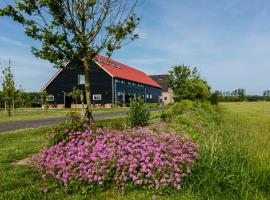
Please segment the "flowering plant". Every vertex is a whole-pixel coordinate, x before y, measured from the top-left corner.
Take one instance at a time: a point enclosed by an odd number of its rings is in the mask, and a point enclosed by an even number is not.
[[[198,145],[190,141],[184,141],[180,136],[173,133],[161,134],[157,135],[146,129],[140,128],[130,130],[126,133],[118,131],[110,131],[102,129],[97,129],[94,133],[91,129],[81,132],[73,132],[69,134],[69,140],[61,142],[47,149],[42,153],[34,157],[33,161],[45,174],[53,177],[65,183],[66,186],[73,180],[99,185],[113,184],[121,188],[125,188],[131,186],[150,188],[157,190],[172,187],[178,190],[181,188],[181,180],[190,173],[195,162],[199,157],[197,151]]]

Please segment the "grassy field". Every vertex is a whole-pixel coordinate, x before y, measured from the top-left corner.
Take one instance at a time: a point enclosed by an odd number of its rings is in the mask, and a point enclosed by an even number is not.
[[[10,118],[7,113],[2,110],[1,112],[0,110],[0,122],[12,121],[29,120],[36,120],[41,119],[58,117],[62,117],[66,116],[69,112],[74,111],[75,111],[75,109],[49,109],[47,112],[42,109],[37,108],[37,109],[26,108],[24,109],[17,109],[15,115],[12,115]],[[95,108],[94,110],[93,108],[93,113],[101,113],[119,111],[124,111],[128,109],[126,108]],[[78,111],[80,110],[78,109],[76,110]]]
[[[214,199],[245,199],[249,200],[258,199],[265,200],[270,199],[270,109],[270,103],[227,103],[222,105],[224,108],[224,113],[219,116],[205,116],[211,118],[218,118],[210,122],[208,126],[196,139],[200,144],[201,159],[190,177],[183,182],[183,190],[180,192],[175,192],[157,197],[157,199]],[[15,162],[26,158],[38,152],[46,146],[46,141],[45,134],[48,128],[39,128],[20,131],[0,135],[0,199],[137,199],[151,199],[152,193],[145,191],[134,191],[123,194],[115,190],[99,191],[87,196],[80,193],[73,193],[60,186],[54,182],[42,182],[40,174],[34,171],[31,167],[24,165],[19,165]],[[43,193],[42,188],[49,186],[49,193]]]

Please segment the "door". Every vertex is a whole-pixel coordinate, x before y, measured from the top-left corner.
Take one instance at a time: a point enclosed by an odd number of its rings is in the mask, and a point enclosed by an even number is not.
[[[71,108],[71,104],[72,100],[70,96],[65,96],[65,108]]]

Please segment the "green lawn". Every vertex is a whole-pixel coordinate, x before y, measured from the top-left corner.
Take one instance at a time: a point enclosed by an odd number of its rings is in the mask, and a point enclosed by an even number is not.
[[[159,199],[202,199],[229,199],[252,199],[270,199],[270,103],[228,103],[221,105],[226,109],[218,123],[211,123],[205,132],[200,133],[201,157],[202,157],[189,180],[186,180],[182,191],[156,197]],[[124,194],[114,190],[102,191],[86,196],[68,191],[54,183],[53,181],[49,183],[49,193],[42,193],[42,188],[48,186],[41,179],[41,175],[28,166],[14,164],[17,160],[21,160],[30,156],[38,152],[46,146],[45,134],[48,128],[40,128],[38,129],[29,129],[0,135],[0,199],[124,199],[151,199],[152,193],[145,191],[135,191]]]
[[[7,113],[2,110],[1,112],[0,110],[0,122],[12,121],[29,120],[35,120],[48,118],[61,117],[66,116],[69,112],[74,111],[76,110],[74,109],[49,109],[46,113],[43,109],[35,108],[37,109],[30,108],[29,108],[22,109],[17,109],[15,115],[12,115],[10,118]],[[93,108],[93,113],[101,113],[119,111],[124,111],[129,110],[126,108],[95,108],[94,110]],[[78,113],[80,110],[81,109],[77,109]]]

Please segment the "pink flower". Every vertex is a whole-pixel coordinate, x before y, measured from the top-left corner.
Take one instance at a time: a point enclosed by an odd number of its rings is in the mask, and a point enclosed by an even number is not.
[[[48,191],[48,187],[44,187],[42,191],[45,193],[49,192]]]

